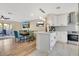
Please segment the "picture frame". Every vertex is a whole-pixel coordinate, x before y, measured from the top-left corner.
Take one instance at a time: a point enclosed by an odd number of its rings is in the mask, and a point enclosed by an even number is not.
[[[22,28],[30,28],[30,23],[28,22],[23,22],[22,24]]]

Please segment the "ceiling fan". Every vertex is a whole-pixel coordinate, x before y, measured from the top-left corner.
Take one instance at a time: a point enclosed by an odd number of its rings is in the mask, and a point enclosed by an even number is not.
[[[45,14],[46,12],[42,9],[40,8],[39,10],[43,13]]]
[[[6,19],[6,20],[11,18],[4,17],[2,14],[0,18],[1,19]]]

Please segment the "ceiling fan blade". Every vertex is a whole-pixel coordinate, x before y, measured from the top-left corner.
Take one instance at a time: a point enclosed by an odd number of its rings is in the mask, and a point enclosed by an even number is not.
[[[6,19],[11,19],[9,18],[3,18]]]
[[[1,18],[5,19],[9,19],[11,18],[7,18],[2,15],[0,19],[3,19]]]
[[[40,7],[40,11],[43,13],[47,13],[42,9]]]

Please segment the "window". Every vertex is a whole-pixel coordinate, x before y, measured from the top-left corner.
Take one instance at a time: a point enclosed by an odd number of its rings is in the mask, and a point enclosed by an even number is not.
[[[9,29],[9,24],[4,24],[4,29]]]
[[[0,23],[0,36],[5,35],[12,35],[12,24]],[[4,35],[4,33],[5,33],[5,34]]]
[[[2,29],[2,23],[0,23],[0,29]]]
[[[10,23],[9,28],[10,29],[12,29],[12,25]]]
[[[28,22],[22,22],[22,28],[30,28],[30,23]]]
[[[2,23],[0,23],[0,33],[2,33]]]

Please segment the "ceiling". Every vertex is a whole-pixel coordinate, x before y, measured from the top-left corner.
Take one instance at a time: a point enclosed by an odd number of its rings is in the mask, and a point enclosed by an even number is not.
[[[0,3],[0,15],[4,15],[5,17],[9,17],[11,21],[12,20],[19,21],[27,20],[31,20],[42,17],[48,14],[53,13],[65,13],[73,11],[78,11],[77,7],[78,9],[78,4],[76,3]],[[39,10],[40,8],[44,10],[46,13],[45,14],[43,13]],[[55,9],[58,8],[59,7],[59,9]]]

